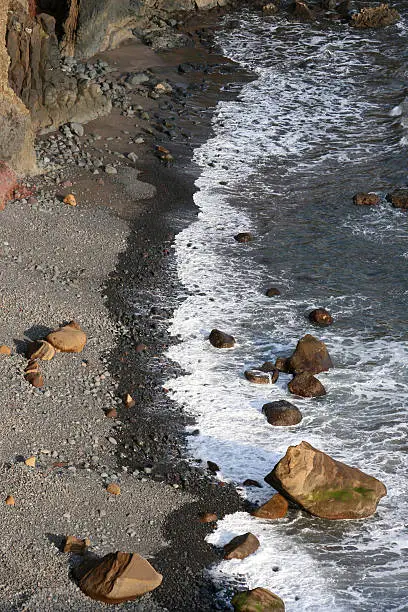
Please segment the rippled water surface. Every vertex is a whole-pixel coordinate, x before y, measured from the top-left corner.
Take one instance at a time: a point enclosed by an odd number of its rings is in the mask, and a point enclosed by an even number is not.
[[[241,484],[247,477],[262,481],[289,446],[305,439],[316,447],[381,479],[389,488],[374,517],[361,521],[323,521],[296,510],[278,522],[259,521],[242,512],[223,519],[209,541],[217,546],[246,531],[253,531],[262,542],[259,551],[245,560],[223,562],[213,570],[216,579],[235,579],[241,585],[269,587],[286,601],[287,611],[370,611],[408,610],[408,451],[407,428],[408,404],[408,338],[407,315],[408,216],[383,201],[379,207],[363,209],[352,204],[352,194],[363,189],[383,193],[407,182],[408,105],[406,101],[408,37],[404,18],[399,25],[376,31],[353,31],[341,24],[301,24],[248,12],[229,18],[218,39],[226,55],[255,71],[257,79],[244,87],[237,101],[220,103],[214,119],[215,135],[194,154],[202,170],[195,199],[201,210],[198,220],[176,237],[179,276],[191,294],[175,314],[171,332],[181,335],[183,342],[169,351],[189,374],[170,382],[172,396],[196,416],[201,435],[192,438],[191,457],[214,461],[221,466],[220,478]],[[289,399],[285,374],[274,387],[253,386],[242,377],[244,369],[292,352],[300,336],[312,332],[326,342],[336,367],[319,377],[329,392],[325,398],[295,401],[305,417],[297,427],[272,428],[260,412],[265,401]],[[239,342],[233,350],[216,351],[205,339],[214,326],[234,334]],[[328,308],[336,319],[332,327],[315,331],[304,315],[318,305]],[[274,490],[265,483],[262,489],[240,488],[241,494],[258,503],[270,498]],[[252,231],[257,239],[247,245],[235,243],[231,236],[246,229]],[[281,298],[263,297],[267,286],[280,287]]]

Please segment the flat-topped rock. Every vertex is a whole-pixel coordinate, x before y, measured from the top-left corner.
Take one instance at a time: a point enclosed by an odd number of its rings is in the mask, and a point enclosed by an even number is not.
[[[231,601],[235,612],[280,612],[285,610],[285,605],[282,599],[273,593],[266,589],[258,587],[252,590],[244,591],[236,594]]]
[[[243,559],[252,554],[259,548],[260,544],[259,540],[256,536],[249,532],[242,535],[237,536],[224,546],[224,559],[228,560],[235,559]]]

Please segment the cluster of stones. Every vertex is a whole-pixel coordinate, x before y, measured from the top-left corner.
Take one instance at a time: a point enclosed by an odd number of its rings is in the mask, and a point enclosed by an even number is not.
[[[400,188],[386,194],[386,200],[395,208],[403,210],[408,210],[408,189]],[[358,206],[376,206],[380,204],[381,198],[376,192],[359,192],[354,195],[353,200],[354,204]]]

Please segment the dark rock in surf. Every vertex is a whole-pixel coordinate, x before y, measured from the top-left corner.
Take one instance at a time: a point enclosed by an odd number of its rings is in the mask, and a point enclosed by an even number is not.
[[[308,316],[309,320],[313,323],[320,326],[330,326],[333,322],[333,318],[327,310],[323,308],[319,308],[310,312]]]
[[[288,385],[288,389],[292,394],[297,395],[301,397],[318,397],[326,395],[326,391],[322,383],[309,372],[305,372],[300,374],[295,375]]]
[[[217,348],[232,348],[235,344],[235,338],[231,335],[225,333],[217,329],[213,329],[210,334],[209,340],[212,345]]]
[[[275,384],[279,378],[279,374],[278,370],[274,369],[273,372],[268,371],[268,372],[252,369],[254,370],[246,370],[244,373],[245,378],[251,383],[260,384]]]
[[[309,21],[314,19],[314,16],[311,10],[306,3],[300,0],[296,0],[294,5],[293,6],[293,13],[294,15],[302,20]]]
[[[299,341],[293,354],[290,359],[289,366],[291,372],[297,374],[304,372],[308,372],[312,374],[317,374],[329,370],[333,365],[325,344],[310,334],[308,334],[299,340]]]
[[[296,406],[285,400],[279,400],[281,401],[270,402],[263,405],[262,410],[266,417],[268,423],[274,426],[291,426],[296,425],[302,421],[302,413]]]
[[[262,486],[258,481],[251,479],[247,479],[243,482],[243,486],[249,487],[253,487],[262,488]]]
[[[275,367],[279,372],[286,373],[290,373],[290,358],[280,357],[276,359],[275,363]]]
[[[375,193],[363,193],[361,192],[354,195],[353,200],[354,204],[360,206],[372,206],[380,204],[380,197]]]
[[[242,535],[240,535],[232,539],[229,543],[224,546],[224,559],[228,560],[235,559],[243,559],[254,553],[259,548],[260,544],[258,538],[254,535],[249,532]]]
[[[212,473],[215,474],[220,470],[219,466],[214,462],[210,461],[207,461],[208,470]]]
[[[241,232],[234,236],[234,238],[237,242],[241,243],[245,243],[249,242],[253,240],[253,236],[251,233],[247,232]]]
[[[276,367],[274,363],[270,361],[267,361],[262,364],[262,366],[258,369],[264,372],[274,372],[276,369]]]
[[[265,295],[268,297],[275,297],[281,295],[281,294],[280,290],[274,287],[273,287],[266,289]]]
[[[386,199],[391,203],[394,208],[400,208],[398,209],[408,210],[408,189],[398,189],[393,192],[387,194]]]

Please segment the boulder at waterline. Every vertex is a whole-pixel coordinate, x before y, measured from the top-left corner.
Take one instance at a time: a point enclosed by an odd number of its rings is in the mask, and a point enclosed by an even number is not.
[[[266,417],[268,423],[274,426],[294,426],[301,422],[302,418],[302,413],[296,406],[285,400],[278,400],[280,401],[270,402],[263,405],[262,410]]]
[[[241,243],[245,243],[249,242],[253,240],[253,236],[251,233],[247,232],[241,232],[234,236],[234,238],[237,242]]]
[[[290,371],[296,374],[304,372],[308,372],[312,374],[317,374],[329,370],[333,365],[326,346],[323,342],[319,340],[310,334],[308,334],[299,340],[299,341],[293,354],[290,359],[289,365]]]
[[[259,369],[260,370],[263,372],[269,372],[273,373],[276,369],[276,368],[275,364],[271,361],[265,361]]]
[[[210,334],[209,340],[212,345],[217,348],[232,348],[235,344],[235,339],[233,336],[221,331],[217,329],[213,329]]]
[[[270,15],[274,14],[278,11],[278,7],[275,5],[277,4],[269,3],[262,7],[263,14],[266,15]]]
[[[279,377],[279,371],[275,369],[273,372],[267,372],[260,370],[246,370],[244,373],[245,378],[249,381],[256,384],[275,384]]]
[[[392,205],[395,208],[406,210],[408,209],[408,189],[398,189],[393,192],[386,195],[387,199]]]
[[[281,494],[277,493],[267,502],[252,512],[252,516],[262,519],[266,519],[270,520],[282,518],[286,516],[288,509],[288,502]]]
[[[260,547],[260,543],[257,537],[249,532],[242,535],[237,536],[224,546],[224,559],[228,560],[235,559],[243,559],[252,554]]]
[[[137,554],[122,552],[114,552],[107,555],[93,563],[91,568],[79,579],[79,587],[85,594],[95,600],[110,604],[116,604],[133,600],[157,588],[162,583],[162,577],[150,564],[147,560]],[[81,569],[80,565],[78,572],[80,575]],[[86,561],[86,567],[90,561]]]
[[[357,28],[373,28],[384,27],[395,23],[401,18],[397,10],[390,8],[388,4],[380,4],[379,6],[373,7],[364,7],[357,13],[353,14],[350,21],[350,25]]]
[[[377,479],[339,461],[335,460],[323,452],[316,449],[308,443],[303,441],[299,445],[289,447],[285,455],[265,478],[265,481],[286,497],[294,501],[301,507],[310,513],[321,518],[332,519],[358,519],[368,517],[375,512],[379,501],[387,492],[385,485]]]
[[[313,323],[320,326],[330,326],[333,322],[333,318],[327,310],[323,308],[317,308],[310,312],[308,316],[309,320]]]
[[[273,287],[266,289],[265,295],[268,297],[273,297],[280,296],[281,294],[280,290],[274,287]]]
[[[87,339],[86,335],[75,321],[71,321],[68,325],[63,326],[49,334],[46,339],[57,351],[78,353],[82,351],[86,343]]]
[[[273,593],[266,589],[258,587],[252,590],[244,591],[236,594],[231,601],[234,608],[235,612],[270,612],[285,611],[285,605],[282,599]]]
[[[286,373],[290,373],[290,358],[282,357],[278,357],[275,362],[275,367],[279,372]]]
[[[318,397],[326,395],[326,391],[324,387],[320,381],[309,372],[305,372],[300,374],[295,375],[293,379],[289,382],[288,387],[289,391],[293,394],[302,397]]]
[[[354,195],[353,200],[354,204],[360,206],[369,206],[378,205],[380,202],[380,197],[375,193],[363,193],[361,192]]]
[[[295,0],[295,2],[293,6],[293,11],[296,17],[300,18],[300,19],[308,21],[309,20],[313,20],[314,18],[313,14],[308,5],[300,0]]]

